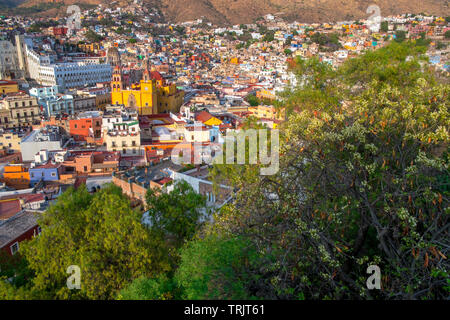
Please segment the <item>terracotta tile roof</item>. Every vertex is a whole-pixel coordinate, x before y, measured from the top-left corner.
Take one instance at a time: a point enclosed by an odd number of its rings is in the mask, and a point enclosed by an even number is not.
[[[26,194],[22,194],[12,195],[0,197],[0,201],[3,200],[18,199],[22,199],[26,202],[24,203],[30,203],[34,202],[43,201],[45,198],[43,194],[41,193],[30,193]]]
[[[209,120],[209,119],[213,117],[209,112],[205,111],[201,111],[200,113],[196,115],[196,120],[198,121],[205,122]]]
[[[5,200],[0,201],[0,221],[5,220],[13,216],[22,210],[20,202],[20,200],[16,198],[17,199],[13,199]]]

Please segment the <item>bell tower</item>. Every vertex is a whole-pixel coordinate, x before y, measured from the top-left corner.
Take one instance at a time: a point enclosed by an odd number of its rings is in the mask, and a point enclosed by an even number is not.
[[[122,75],[120,67],[116,66],[114,69],[112,76],[112,80],[111,85],[112,92],[120,92],[123,90],[123,86]]]

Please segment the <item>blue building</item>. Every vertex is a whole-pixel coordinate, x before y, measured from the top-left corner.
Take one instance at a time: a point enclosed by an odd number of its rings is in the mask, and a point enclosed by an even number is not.
[[[74,114],[74,100],[73,96],[61,93],[58,86],[52,86],[50,87],[39,87],[30,89],[30,95],[36,97],[40,106],[43,110],[46,116],[47,117],[65,114]]]
[[[45,182],[50,181],[55,181],[59,180],[59,178],[60,164],[54,164],[50,162],[52,161],[48,161],[47,163],[42,165],[38,165],[34,167],[29,169],[30,179],[30,184],[33,186],[37,183],[42,180]]]

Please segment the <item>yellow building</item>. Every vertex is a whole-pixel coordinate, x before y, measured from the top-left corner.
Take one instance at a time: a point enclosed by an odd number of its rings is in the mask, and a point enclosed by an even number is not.
[[[113,72],[111,86],[112,91],[111,96],[111,100],[113,104],[121,104],[137,110],[139,115],[149,115],[157,113],[157,96],[156,81],[151,79],[148,70],[145,71],[142,79],[139,84],[132,85],[131,88],[125,89],[123,84],[121,70],[116,67]]]
[[[22,151],[21,150],[20,146],[21,138],[17,134],[13,133],[0,131],[0,148],[4,148],[3,149],[8,151],[10,150],[18,152]]]
[[[0,80],[0,94],[14,93],[19,91],[18,83],[14,81],[2,80]]]
[[[168,112],[172,112],[174,113],[178,112],[180,108],[184,101],[184,92],[177,89],[175,83],[170,85],[163,86],[157,86],[157,93],[158,113]]]
[[[100,43],[81,43],[83,44],[78,44],[78,48],[82,51],[86,53],[97,53],[100,51],[101,45]]]
[[[270,119],[274,120],[283,121],[285,120],[285,113],[284,109],[283,109],[279,111],[273,106],[260,105],[256,106],[252,106],[248,107],[248,111],[254,116],[261,119]]]
[[[264,89],[260,89],[256,94],[257,98],[262,99],[267,99],[272,100],[276,99],[276,96],[273,90]]]
[[[178,112],[184,101],[184,92],[177,89],[175,84],[166,85],[164,80],[158,72],[149,72],[147,68],[143,74],[143,78],[139,84],[134,84],[129,88],[124,88],[121,71],[116,67],[113,72],[111,86],[112,91],[111,96],[111,103],[116,104],[122,104],[127,107],[136,109],[139,115],[148,115],[166,112]]]

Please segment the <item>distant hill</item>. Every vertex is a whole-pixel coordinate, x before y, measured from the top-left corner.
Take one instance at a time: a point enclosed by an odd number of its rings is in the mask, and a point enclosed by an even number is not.
[[[0,8],[12,8],[16,7],[25,1],[26,0],[0,0]]]
[[[269,13],[284,17],[287,21],[312,22],[329,22],[347,20],[355,20],[370,17],[366,12],[369,5],[375,4],[380,7],[382,16],[404,13],[424,13],[445,16],[450,16],[450,0],[324,0],[142,0],[145,6],[151,6],[160,9],[167,21],[174,22],[181,22],[193,20],[203,17],[212,22],[219,24],[236,24],[253,22],[258,18]],[[97,0],[27,0],[23,3],[19,0],[4,0],[0,3],[4,2],[20,4],[16,8],[36,8],[41,16],[49,12],[53,15],[57,13],[62,15],[66,6],[71,4],[86,5],[90,7],[100,3],[113,6],[124,6],[134,0],[119,0],[115,1]],[[45,6],[49,6],[48,10],[43,10]]]

